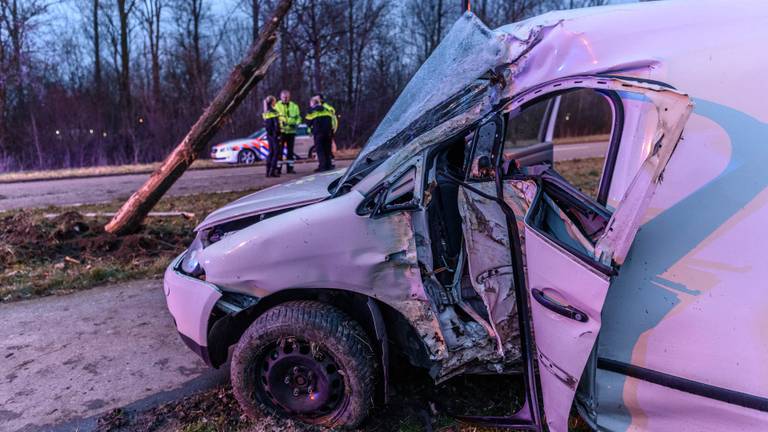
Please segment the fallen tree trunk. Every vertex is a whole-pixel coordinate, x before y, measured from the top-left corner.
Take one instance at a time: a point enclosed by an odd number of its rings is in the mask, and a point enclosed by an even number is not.
[[[105,231],[120,235],[136,232],[149,212],[166,192],[194,161],[199,153],[219,129],[226,119],[239,105],[252,88],[260,81],[275,58],[274,46],[276,42],[276,31],[291,5],[293,0],[281,0],[275,9],[273,17],[263,26],[260,36],[252,45],[243,61],[235,67],[224,86],[181,142],[154,172],[150,177],[123,205],[114,217],[105,227]]]

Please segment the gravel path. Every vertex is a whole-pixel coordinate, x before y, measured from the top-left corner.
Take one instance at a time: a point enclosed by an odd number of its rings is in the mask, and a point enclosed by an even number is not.
[[[0,431],[92,430],[95,425],[95,416],[118,407],[149,405],[176,399],[227,380],[226,367],[219,370],[210,369],[184,345],[178,336],[171,317],[166,309],[161,280],[145,280],[97,288],[64,296],[57,296],[0,305],[0,314],[3,324],[0,329]]]

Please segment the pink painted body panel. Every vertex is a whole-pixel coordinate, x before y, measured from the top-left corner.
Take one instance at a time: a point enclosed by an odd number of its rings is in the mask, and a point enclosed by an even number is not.
[[[617,75],[659,81],[691,96],[698,106],[685,126],[684,139],[664,172],[655,196],[638,197],[628,215],[621,220],[640,232],[628,231],[599,248],[604,265],[622,264],[620,274],[611,283],[537,234],[525,231],[529,288],[546,288],[553,297],[587,312],[589,323],[569,322],[532,301],[545,406],[551,431],[565,430],[573,393],[599,330],[598,356],[751,396],[768,398],[768,297],[765,293],[768,204],[768,144],[768,88],[763,77],[768,65],[763,46],[768,37],[768,9],[766,1],[670,1],[555,12],[500,28],[486,35],[498,52],[476,57],[494,64],[462,60],[468,75],[445,81],[458,89],[475,80],[477,74],[504,63],[507,86],[456,116],[395,150],[346,195],[258,223],[206,249],[206,269],[213,282],[231,291],[266,295],[283,289],[336,288],[364,293],[422,319],[417,328],[430,347],[432,358],[456,368],[471,356],[454,360],[438,335],[438,319],[432,316],[417,265],[417,242],[413,235],[418,218],[404,217],[364,221],[353,212],[366,194],[417,154],[483,116],[502,98],[516,99],[529,90],[568,76]],[[768,430],[766,413],[598,370],[596,422],[602,429],[635,431]],[[659,138],[651,98],[623,98],[624,128],[607,204],[619,214],[636,175]],[[218,211],[201,225],[201,230],[240,217],[317,202],[327,197],[328,180],[294,185],[292,190],[271,189]],[[205,343],[205,322],[217,295],[195,280],[186,288],[175,288],[177,274],[166,275],[170,289],[169,305],[185,335]],[[423,101],[415,97],[407,112],[424,113]],[[663,172],[648,172],[642,181],[655,184]],[[406,114],[394,124],[404,127],[416,118]],[[442,85],[433,75],[425,81]],[[257,260],[269,269],[256,268]]]
[[[602,305],[608,290],[609,282],[607,277],[579,261],[527,226],[525,232],[525,245],[529,293],[533,289],[540,289],[547,295],[563,304],[572,306],[587,314],[588,322],[578,322],[548,310],[531,298],[531,308],[544,404],[549,430],[553,432],[568,432],[567,423],[571,405],[579,381],[600,329]]]
[[[180,333],[186,336],[202,347],[206,347],[208,343],[207,339],[208,333],[208,319],[215,304],[222,296],[221,292],[213,285],[204,281],[186,276],[176,271],[175,268],[180,259],[185,254],[181,254],[167,269],[164,276],[164,287],[167,305]]]
[[[624,430],[632,432],[652,431],[699,432],[714,432],[737,431],[741,432],[764,431],[768,420],[768,413],[746,408],[705,397],[695,395],[633,378],[625,378],[610,372],[600,371],[598,377],[601,381],[614,382],[619,378],[623,383],[623,400],[632,406],[632,419],[629,424],[617,420],[611,411],[615,405],[615,401],[604,409],[608,413],[600,423],[601,427],[610,430]]]

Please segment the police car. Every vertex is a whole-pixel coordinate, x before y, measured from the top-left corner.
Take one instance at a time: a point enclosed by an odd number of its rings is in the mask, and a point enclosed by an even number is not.
[[[269,151],[269,146],[266,135],[266,130],[263,127],[254,133],[244,138],[236,139],[228,141],[212,146],[210,156],[212,161],[225,163],[250,165],[254,164],[258,161],[267,159]],[[306,154],[311,146],[312,139],[309,133],[308,128],[305,124],[300,124],[297,129],[294,151],[297,155],[302,154]],[[283,155],[286,156],[287,149],[284,149]]]

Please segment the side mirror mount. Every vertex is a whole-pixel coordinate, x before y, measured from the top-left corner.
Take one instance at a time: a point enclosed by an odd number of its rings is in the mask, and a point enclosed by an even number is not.
[[[487,170],[491,168],[491,161],[489,156],[487,155],[483,155],[478,158],[478,166],[479,170]]]

